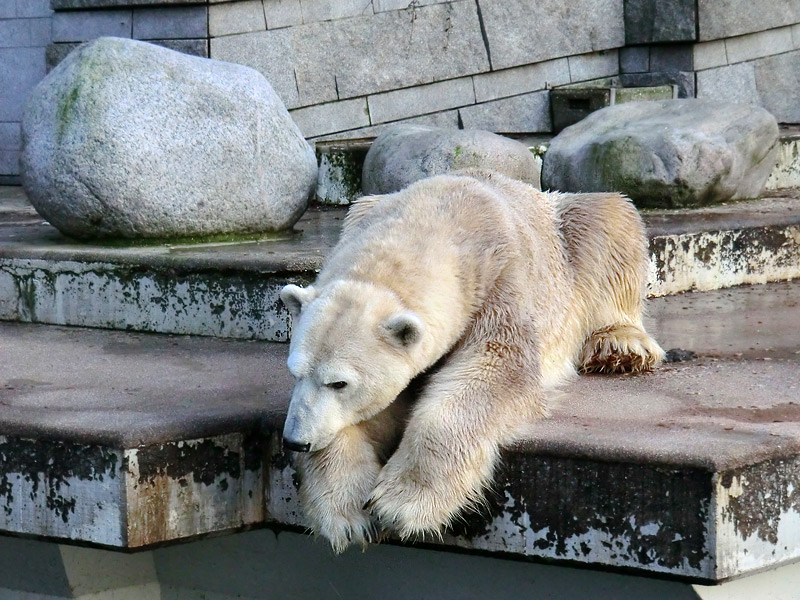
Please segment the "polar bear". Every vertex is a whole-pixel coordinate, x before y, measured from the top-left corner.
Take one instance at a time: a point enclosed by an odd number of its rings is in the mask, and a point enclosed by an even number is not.
[[[297,452],[302,507],[315,532],[327,538],[338,553],[352,543],[366,544],[387,530],[403,538],[439,533],[459,512],[478,503],[492,478],[501,446],[514,441],[515,432],[527,421],[545,416],[548,395],[578,370],[614,373],[649,370],[664,356],[661,348],[644,330],[641,319],[647,257],[643,225],[633,205],[619,194],[550,194],[492,172],[467,171],[424,179],[395,194],[362,198],[348,212],[340,239],[312,287],[286,286],[280,294],[294,321],[287,366],[296,380],[283,432],[285,448]]]

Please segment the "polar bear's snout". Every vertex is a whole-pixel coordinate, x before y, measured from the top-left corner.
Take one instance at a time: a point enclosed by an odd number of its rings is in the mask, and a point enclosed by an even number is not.
[[[311,447],[311,443],[302,443],[293,441],[288,439],[285,436],[283,439],[283,445],[284,449],[291,451],[298,452],[309,452]]]
[[[303,377],[297,381],[289,406],[283,432],[283,446],[288,450],[299,452],[309,452],[321,450],[329,444],[338,431],[350,423],[345,422],[343,408],[335,397],[332,391],[323,386],[323,390],[315,384],[313,377]]]
[[[298,452],[309,452],[312,447],[311,433],[308,426],[309,416],[308,406],[299,406],[305,404],[293,398],[290,404],[283,432],[283,447],[287,450]]]

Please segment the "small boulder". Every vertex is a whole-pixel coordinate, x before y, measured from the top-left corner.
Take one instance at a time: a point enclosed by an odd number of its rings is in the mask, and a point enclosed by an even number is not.
[[[399,125],[388,128],[376,138],[366,156],[363,168],[362,185],[364,194],[383,194],[398,191],[418,180],[456,170],[477,167],[495,171],[538,187],[540,168],[534,156],[524,144],[487,131],[448,129],[414,125]]]
[[[291,227],[305,210],[316,183],[317,165],[314,153],[267,80],[255,70],[243,66],[190,56],[151,44],[119,38],[101,38],[77,48],[33,90],[23,116],[22,182],[36,210],[63,233],[78,238],[164,238],[269,232]]]
[[[671,208],[706,205],[729,200],[759,196],[771,171],[777,162],[778,130],[776,120],[769,112],[756,106],[691,99],[625,103],[596,111],[580,122],[565,129],[553,139],[544,159],[542,171],[543,188],[571,192],[621,192],[629,196],[638,206]]]

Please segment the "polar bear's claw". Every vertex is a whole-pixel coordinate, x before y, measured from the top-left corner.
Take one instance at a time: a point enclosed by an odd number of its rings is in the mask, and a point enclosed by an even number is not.
[[[342,553],[351,545],[359,545],[364,549],[370,543],[378,542],[379,538],[377,525],[367,513],[361,512],[359,514],[343,515],[344,514],[330,515],[326,521],[316,523],[313,528],[314,533],[327,539],[336,555]]]
[[[333,549],[337,554],[342,552],[351,544],[359,544],[363,547],[378,538],[376,522],[362,506],[370,494],[381,467],[371,445],[365,441],[361,431],[356,428],[351,428],[340,433],[329,447],[317,452],[297,456],[298,466],[303,474],[300,491],[300,495],[305,515],[314,533],[329,540]]]
[[[584,344],[583,353],[580,362],[580,371],[586,373],[618,373],[650,371],[663,359],[664,353],[660,346],[640,328],[632,325],[615,325],[598,330],[591,334]]]

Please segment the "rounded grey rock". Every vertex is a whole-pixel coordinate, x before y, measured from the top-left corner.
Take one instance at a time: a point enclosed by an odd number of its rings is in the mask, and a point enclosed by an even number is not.
[[[760,107],[695,99],[624,103],[599,110],[564,130],[553,139],[544,159],[542,170],[542,188],[571,192],[621,192],[629,196],[637,205],[645,207],[678,207],[706,205],[730,200],[759,197],[777,160],[778,146],[778,127],[774,116]]]
[[[269,232],[291,227],[305,211],[316,183],[317,167],[315,155],[266,79],[259,72],[243,66],[190,56],[148,43],[116,38],[101,38],[77,48],[33,90],[23,116],[22,182],[35,209],[60,231],[75,238],[164,238]]]
[[[461,169],[480,168],[494,171],[538,187],[540,169],[533,155],[524,144],[487,131],[447,129],[415,125],[397,125],[387,129],[376,138],[365,158],[362,177],[362,189],[365,194],[383,194],[398,191],[421,179]]]

